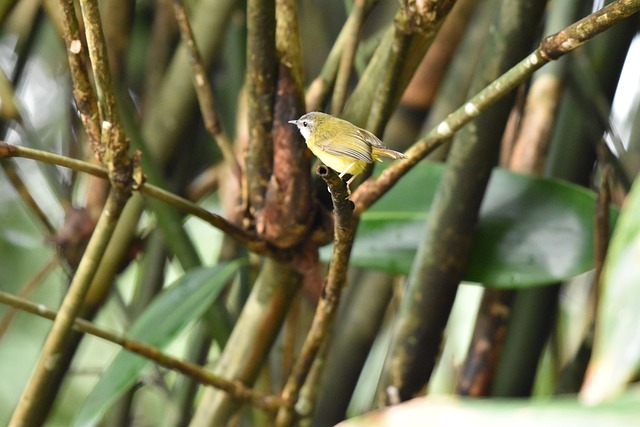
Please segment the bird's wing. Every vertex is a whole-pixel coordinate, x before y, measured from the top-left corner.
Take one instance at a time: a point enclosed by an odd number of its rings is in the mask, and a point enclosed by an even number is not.
[[[339,156],[343,156],[358,160],[362,160],[368,163],[373,163],[373,159],[371,153],[371,146],[368,141],[361,137],[353,137],[341,135],[337,135],[329,138],[325,138],[321,140],[316,139],[316,143],[318,148],[327,153]]]
[[[372,146],[383,148],[386,148],[383,144],[381,140],[372,133],[364,129],[358,128],[358,136],[367,143]]]

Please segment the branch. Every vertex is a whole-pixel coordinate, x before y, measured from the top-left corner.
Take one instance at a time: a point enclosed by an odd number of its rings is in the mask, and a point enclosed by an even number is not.
[[[337,116],[341,114],[345,102],[355,55],[359,40],[359,34],[365,18],[367,10],[364,0],[356,0],[353,4],[351,12],[345,25],[346,39],[337,73],[331,105],[331,114]]]
[[[250,251],[282,260],[289,258],[290,252],[276,248],[259,238],[234,225],[221,216],[206,210],[190,201],[151,184],[144,182],[136,189],[142,193],[161,201],[182,211],[197,217],[219,229],[247,247]],[[108,173],[103,167],[90,163],[35,149],[0,142],[0,157],[23,157],[65,167],[106,179],[108,178]]]
[[[73,326],[77,331],[92,335],[118,345],[127,350],[155,362],[159,365],[178,372],[195,379],[202,384],[215,387],[226,392],[235,399],[247,401],[257,407],[269,412],[275,412],[280,405],[279,398],[274,396],[263,396],[255,393],[239,381],[231,381],[214,374],[196,364],[175,358],[154,347],[139,341],[132,340],[122,335],[97,326],[93,323],[79,318],[74,320]],[[41,304],[35,304],[25,299],[0,291],[0,302],[10,306],[50,320],[55,320],[59,314],[55,311],[47,308]]]
[[[82,51],[86,49],[79,32],[78,23],[73,0],[62,0],[61,3],[64,38],[67,49],[70,71],[73,83],[73,94],[76,106],[80,114],[81,120],[89,138],[90,143],[98,160],[101,161],[104,155],[104,147],[100,145],[100,127],[97,106],[97,100],[81,55]]]
[[[228,138],[219,121],[215,106],[211,85],[209,80],[189,22],[185,8],[182,0],[173,0],[173,7],[175,16],[179,27],[183,42],[188,53],[193,75],[194,85],[205,127],[216,141],[226,161],[234,172],[234,175],[239,176],[240,168]]]
[[[304,384],[321,347],[327,336],[335,316],[342,291],[346,283],[348,264],[357,225],[353,215],[353,205],[349,198],[347,187],[334,171],[321,164],[317,169],[318,175],[322,177],[328,185],[333,200],[335,221],[334,228],[335,242],[327,279],[311,326],[299,358],[282,392],[282,399],[285,403],[278,412],[275,425],[281,427],[292,425],[297,417],[294,413],[294,408],[298,400],[301,388]]]
[[[275,0],[248,0],[247,5],[247,80],[249,135],[249,143],[245,154],[246,214],[250,223],[259,222],[266,192],[273,168],[273,138],[272,134],[276,65],[275,34],[276,25],[275,18]]]
[[[50,389],[56,380],[52,375],[59,360],[58,355],[63,352],[71,332],[72,325],[80,311],[101,259],[111,238],[123,207],[128,197],[116,188],[112,188],[92,236],[60,308],[59,313],[48,335],[33,373],[11,419],[10,426],[22,426],[35,425],[33,418],[38,416],[39,408],[43,403],[41,399],[45,396],[44,390]]]
[[[546,38],[537,49],[523,60],[479,92],[462,106],[452,113],[407,151],[408,159],[396,162],[375,179],[365,181],[351,196],[356,206],[354,214],[359,215],[373,204],[416,164],[439,146],[447,141],[461,128],[528,78],[534,72],[550,61],[558,58],[570,52],[591,38],[638,12],[640,8],[640,0],[619,0],[573,24],[556,34]]]
[[[130,165],[131,161],[128,154],[129,147],[118,112],[114,95],[111,85],[111,76],[107,53],[97,0],[80,0],[80,5],[84,22],[89,56],[93,72],[98,102],[98,111],[101,121],[101,143],[105,151],[103,161],[106,165],[109,172],[109,178],[112,184],[127,192],[134,183],[131,179],[134,171]]]

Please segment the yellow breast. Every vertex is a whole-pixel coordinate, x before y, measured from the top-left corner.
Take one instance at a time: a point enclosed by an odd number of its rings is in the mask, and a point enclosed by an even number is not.
[[[356,176],[364,172],[367,162],[340,155],[335,155],[322,150],[311,144],[307,144],[312,153],[317,157],[326,165],[342,176],[344,174],[349,174],[353,176]]]

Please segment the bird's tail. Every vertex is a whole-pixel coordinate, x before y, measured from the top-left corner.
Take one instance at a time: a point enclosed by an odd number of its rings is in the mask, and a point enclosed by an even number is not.
[[[403,159],[408,157],[405,154],[385,147],[380,147],[372,146],[372,157],[376,160],[380,160],[380,157],[385,157],[390,158],[395,160],[398,159]]]

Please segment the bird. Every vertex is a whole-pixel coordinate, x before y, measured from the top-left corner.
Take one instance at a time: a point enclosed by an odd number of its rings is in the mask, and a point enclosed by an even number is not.
[[[311,152],[321,160],[324,164],[338,173],[341,179],[348,174],[352,177],[346,182],[348,190],[351,182],[366,169],[367,164],[371,164],[375,161],[382,161],[382,157],[394,159],[401,159],[408,158],[405,154],[385,147],[380,139],[370,132],[342,119],[320,112],[309,112],[298,119],[287,122],[296,125]]]

